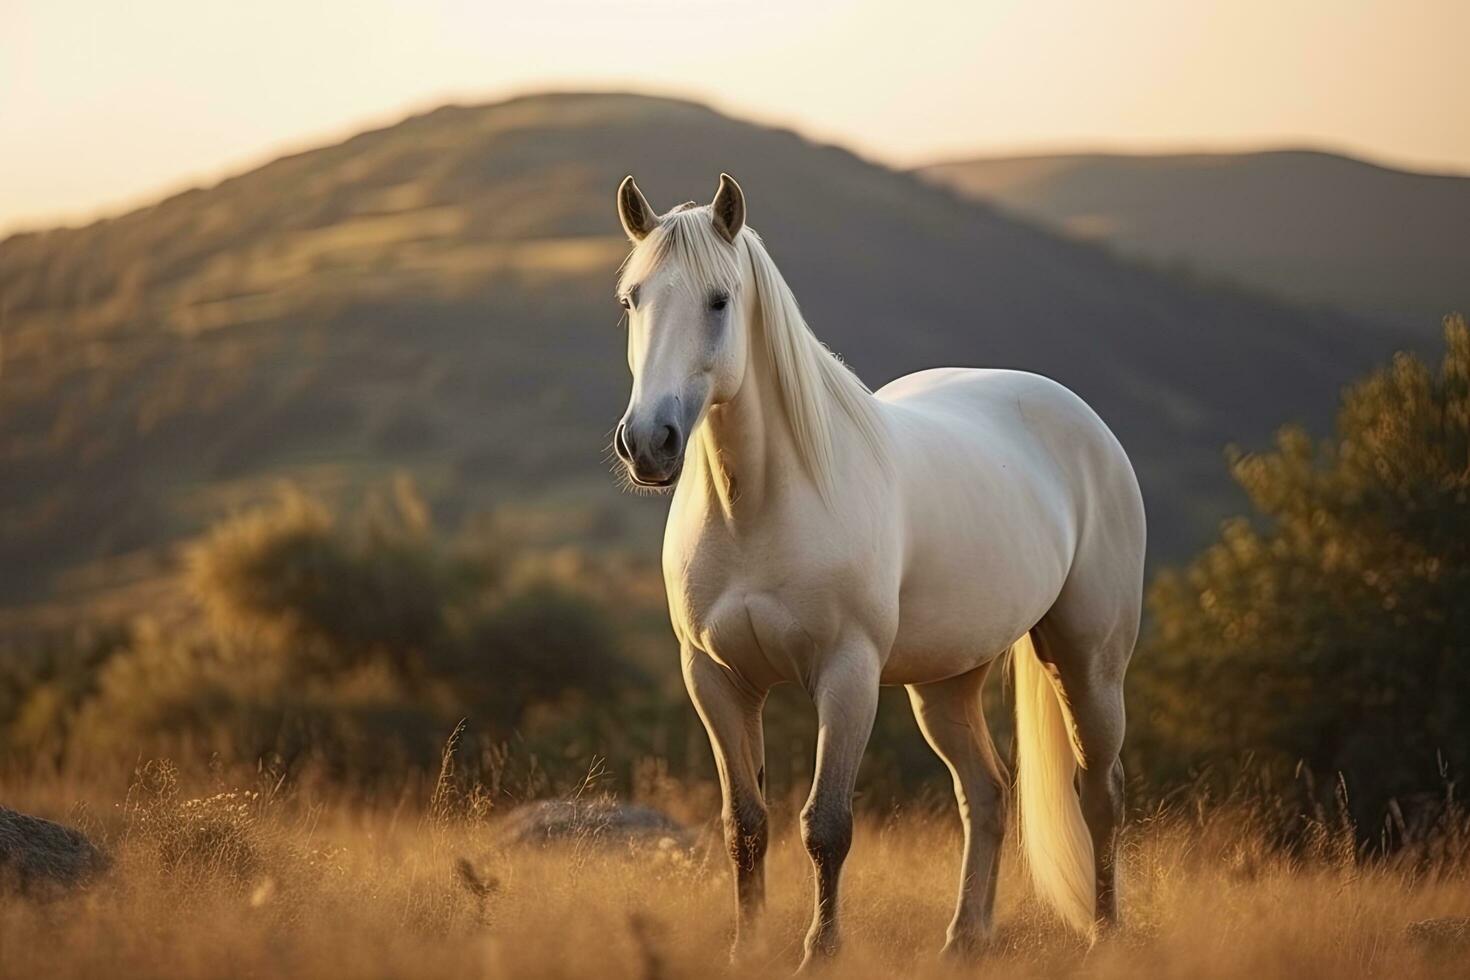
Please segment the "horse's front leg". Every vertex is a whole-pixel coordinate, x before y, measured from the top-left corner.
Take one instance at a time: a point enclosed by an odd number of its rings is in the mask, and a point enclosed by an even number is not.
[[[761,712],[765,695],[750,688],[704,652],[686,646],[682,653],[683,674],[690,697],[706,728],[710,740],[722,788],[724,838],[734,866],[737,898],[737,926],[731,957],[750,945],[764,900],[764,861],[768,840],[768,823],[764,794],[764,750]]]
[[[818,958],[833,956],[839,947],[838,905],[841,870],[851,844],[853,830],[852,797],[858,768],[873,726],[878,700],[880,666],[876,651],[863,647],[840,650],[828,663],[820,664],[811,689],[818,716],[817,752],[812,790],[801,814],[802,836],[815,870],[815,903],[813,919],[806,940],[802,969],[808,969]]]

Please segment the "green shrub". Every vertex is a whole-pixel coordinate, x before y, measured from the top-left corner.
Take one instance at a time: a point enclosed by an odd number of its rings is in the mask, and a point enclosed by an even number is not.
[[[516,556],[449,546],[437,535],[411,486],[399,485],[389,499],[376,498],[345,520],[297,492],[228,520],[210,531],[191,552],[185,581],[200,613],[181,623],[142,616],[104,645],[32,657],[0,676],[0,746],[16,749],[47,743],[78,751],[251,761],[266,758],[288,765],[307,758],[337,776],[368,780],[435,766],[445,736],[464,718],[474,734],[466,753],[508,738],[562,730],[567,722],[606,731],[628,681],[636,677],[599,602],[564,582],[500,572]]]
[[[1327,785],[1341,772],[1359,824],[1375,826],[1390,798],[1440,792],[1444,778],[1470,772],[1470,511],[1470,332],[1460,317],[1446,321],[1446,352],[1438,373],[1407,354],[1346,392],[1334,439],[1316,446],[1299,429],[1282,429],[1275,451],[1252,456],[1232,450],[1231,471],[1256,508],[1259,520],[1236,519],[1225,526],[1220,539],[1185,570],[1162,573],[1149,591],[1153,628],[1134,662],[1135,727],[1144,770],[1165,781],[1212,760],[1249,753],[1283,769],[1301,760]]]

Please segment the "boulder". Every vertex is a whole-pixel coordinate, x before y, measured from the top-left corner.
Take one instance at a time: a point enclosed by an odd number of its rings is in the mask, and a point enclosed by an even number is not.
[[[1462,951],[1470,948],[1470,918],[1462,917],[1444,917],[1420,920],[1409,924],[1405,930],[1407,937],[1426,948],[1441,951]]]
[[[48,897],[85,884],[104,870],[108,863],[103,853],[81,832],[69,827],[0,806],[0,894],[18,894],[35,897]]]
[[[497,823],[497,838],[504,843],[544,846],[560,843],[596,842],[602,844],[687,849],[695,842],[690,831],[665,814],[649,807],[621,802],[608,798],[593,799],[547,800],[525,804],[514,809]]]

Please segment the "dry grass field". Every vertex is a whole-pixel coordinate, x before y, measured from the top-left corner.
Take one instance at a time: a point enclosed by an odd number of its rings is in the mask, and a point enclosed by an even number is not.
[[[712,788],[652,780],[643,800],[698,828],[688,849],[668,839],[641,846],[584,838],[546,849],[507,845],[497,831],[499,812],[482,792],[431,783],[364,799],[306,786],[273,793],[271,786],[152,763],[116,783],[67,775],[0,780],[0,795],[9,805],[79,825],[108,850],[112,867],[88,888],[69,895],[0,901],[0,974],[6,977],[168,976],[173,977],[644,977],[783,976],[796,967],[809,906],[809,872],[789,800],[772,808],[776,831],[769,862],[770,899],[762,950],[737,965],[727,963],[733,890],[721,849],[710,842],[717,803]],[[1130,821],[1125,847],[1127,931],[1087,949],[1034,903],[1012,853],[1003,876],[995,946],[987,958],[962,968],[937,959],[951,905],[960,844],[957,818],[937,804],[862,816],[845,880],[846,948],[833,973],[841,976],[1336,977],[1465,976],[1470,892],[1463,838],[1387,864],[1355,860],[1348,836],[1320,827],[1289,855],[1273,845],[1269,800],[1185,806]]]

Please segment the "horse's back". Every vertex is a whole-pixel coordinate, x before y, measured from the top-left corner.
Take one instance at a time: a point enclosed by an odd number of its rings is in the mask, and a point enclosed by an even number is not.
[[[1126,452],[1104,422],[1084,400],[1062,384],[1039,374],[1006,369],[936,368],[904,376],[881,388],[875,396],[889,408],[889,415],[900,435],[899,453],[916,439],[919,452],[941,444],[948,458],[968,451],[1005,466],[1031,460],[1018,476],[1037,476],[1051,469],[1070,482],[1073,492],[1089,496],[1095,492],[1138,490]]]
[[[1102,422],[1079,396],[1058,382],[1039,374],[1009,369],[946,367],[924,370],[900,377],[879,389],[874,395],[884,403],[929,415],[957,413],[972,420],[976,411],[1009,403],[1030,410],[1070,412]]]

